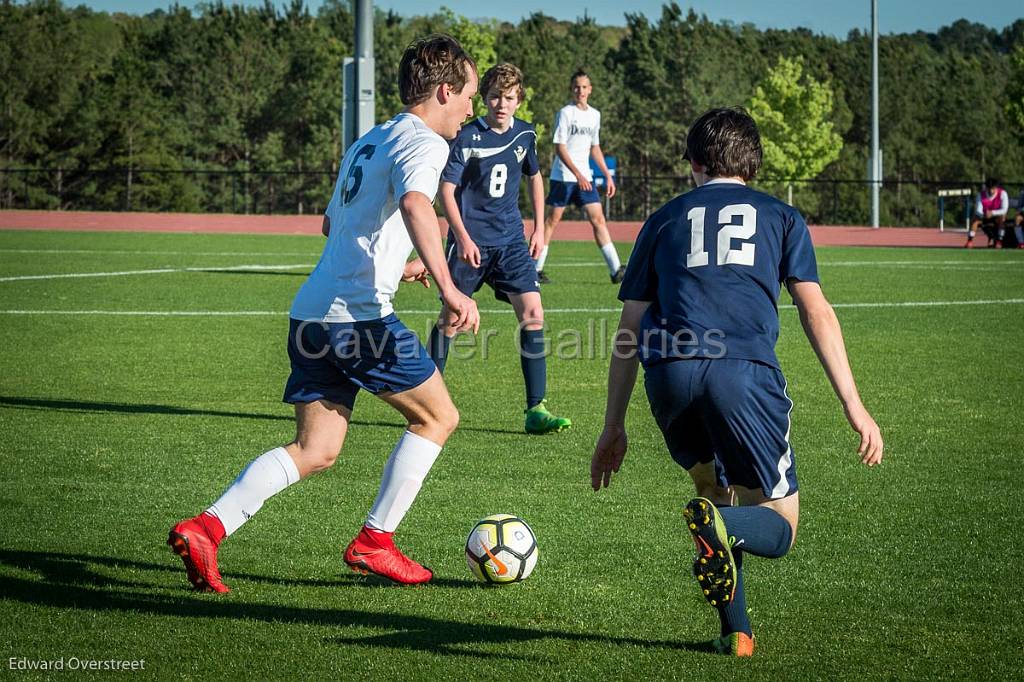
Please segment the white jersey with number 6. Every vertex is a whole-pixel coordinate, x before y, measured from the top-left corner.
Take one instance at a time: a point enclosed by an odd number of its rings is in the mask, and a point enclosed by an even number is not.
[[[399,199],[408,192],[420,192],[433,202],[449,152],[449,144],[416,116],[406,112],[372,129],[349,148],[344,157],[332,198],[326,210],[330,223],[330,232],[319,263],[296,295],[289,315],[294,319],[345,322],[379,319],[393,313],[391,300],[400,282],[404,267],[413,247],[399,208]]]

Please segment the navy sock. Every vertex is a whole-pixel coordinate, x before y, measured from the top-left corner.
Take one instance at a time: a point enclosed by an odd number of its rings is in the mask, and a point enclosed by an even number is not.
[[[443,373],[445,368],[449,347],[451,342],[451,338],[447,337],[436,325],[432,328],[428,342],[428,353],[440,372]]]
[[[780,558],[788,552],[792,536],[792,530],[788,522],[779,514],[770,508],[761,506],[742,506],[738,507],[719,507],[728,535],[734,539],[732,547],[758,556],[769,558]]]
[[[520,344],[521,366],[526,388],[526,400],[527,410],[538,404],[544,399],[546,391],[546,358],[544,352],[543,330],[532,330],[520,329]]]
[[[740,631],[752,637],[752,628],[748,617],[744,590],[742,569],[743,557],[743,551],[734,550],[733,553],[736,566],[736,572],[735,576],[736,586],[735,593],[732,599],[723,606],[717,607],[721,625],[721,636]]]

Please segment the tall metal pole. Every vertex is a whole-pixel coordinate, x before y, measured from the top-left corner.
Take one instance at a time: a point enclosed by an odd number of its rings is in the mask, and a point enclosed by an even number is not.
[[[370,130],[374,125],[375,111],[374,103],[375,89],[373,26],[373,7],[372,0],[355,0],[356,10],[355,44],[356,60],[357,112],[355,123],[355,137],[358,138]]]
[[[346,57],[343,61],[342,152],[373,127],[375,118],[375,79],[373,33],[373,15],[372,0],[353,0],[355,21],[354,39],[355,45],[355,58]]]
[[[877,0],[872,0],[871,8],[872,38],[872,77],[871,146],[871,157],[870,168],[872,228],[879,228],[879,198],[881,179],[881,164],[879,148],[879,104],[878,31]]]

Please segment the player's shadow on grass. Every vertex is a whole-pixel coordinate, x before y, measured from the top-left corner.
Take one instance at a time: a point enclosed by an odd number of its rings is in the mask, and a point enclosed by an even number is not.
[[[123,403],[103,401],[88,401],[64,399],[47,399],[4,396],[0,396],[0,407],[4,406],[25,409],[37,409],[95,413],[153,414],[158,415],[193,416],[213,416],[235,418],[291,421],[295,418],[290,414],[282,415],[251,413],[179,407],[175,406],[143,403]]]
[[[180,416],[209,416],[246,419],[294,421],[293,414],[268,414],[215,410],[143,403],[123,403],[104,401],[88,401],[64,399],[49,399],[6,396],[0,396],[0,406],[21,409],[55,410],[77,412],[169,415]],[[354,426],[375,426],[405,429],[407,425],[400,421],[370,421],[354,419],[349,422]],[[523,432],[516,430],[460,425],[458,430],[475,432],[518,435]]]
[[[568,643],[635,647],[651,649],[710,651],[705,643],[654,640],[551,629],[462,622],[417,615],[241,602],[238,588],[232,596],[196,595],[183,591],[181,596],[166,593],[165,586],[115,579],[95,571],[96,566],[140,570],[170,571],[169,566],[116,558],[64,553],[21,551],[0,549],[0,593],[5,600],[54,609],[211,619],[223,619],[335,627],[342,629],[357,627],[388,631],[381,635],[328,637],[326,641],[340,645],[415,650],[447,655],[487,659],[518,658],[514,655],[479,650],[475,647],[548,640],[561,640]],[[323,581],[297,581],[299,585],[316,587],[332,585]],[[428,589],[454,587],[435,581],[434,587],[401,589]],[[522,656],[521,660],[544,662],[544,657]],[[458,586],[477,584],[466,581],[455,581]],[[19,576],[15,572],[30,573],[32,577]],[[354,584],[352,578],[343,584]]]

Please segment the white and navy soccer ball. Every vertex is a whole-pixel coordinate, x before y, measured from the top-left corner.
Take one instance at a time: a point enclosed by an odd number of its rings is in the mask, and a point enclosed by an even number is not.
[[[482,519],[475,525],[467,538],[465,550],[468,567],[478,580],[493,584],[505,584],[523,581],[531,574],[538,560],[538,549],[535,536],[529,525],[522,519],[508,514],[495,514]]]

